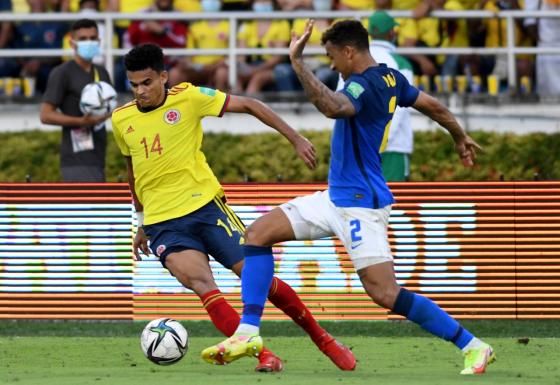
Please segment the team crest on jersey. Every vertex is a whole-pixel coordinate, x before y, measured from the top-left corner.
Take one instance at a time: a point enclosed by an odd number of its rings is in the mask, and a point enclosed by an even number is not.
[[[166,246],[162,244],[163,245],[159,245],[156,250],[156,254],[159,256],[160,256],[165,252],[166,248]]]
[[[179,111],[175,109],[169,109],[171,110],[167,110],[164,114],[164,121],[169,124],[175,124],[180,121],[181,116]]]

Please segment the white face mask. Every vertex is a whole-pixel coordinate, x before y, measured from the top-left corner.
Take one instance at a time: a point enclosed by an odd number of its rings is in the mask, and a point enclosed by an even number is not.
[[[94,57],[98,55],[100,51],[100,42],[96,40],[86,40],[84,41],[79,41],[75,42],[76,46],[76,52],[78,56],[87,61],[92,61]]]
[[[254,2],[252,6],[253,11],[257,13],[260,13],[273,12],[273,4],[268,2]]]
[[[201,2],[201,6],[204,12],[219,12],[221,9],[221,1],[219,0],[202,0]]]
[[[313,6],[314,10],[319,11],[327,11],[331,10],[332,6],[331,8],[332,1],[330,0],[313,0]]]

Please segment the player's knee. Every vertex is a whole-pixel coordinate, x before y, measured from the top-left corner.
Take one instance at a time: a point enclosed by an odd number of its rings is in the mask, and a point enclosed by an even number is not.
[[[270,246],[267,244],[266,237],[259,229],[259,226],[255,226],[254,224],[247,228],[244,235],[245,243],[246,245],[261,246]]]
[[[189,287],[186,287],[194,292],[199,296],[204,294],[217,288],[215,281],[210,277],[197,277],[189,279]]]
[[[398,287],[391,285],[382,285],[373,283],[367,286],[366,290],[371,298],[379,305],[389,309],[393,307],[395,301],[398,294]]]

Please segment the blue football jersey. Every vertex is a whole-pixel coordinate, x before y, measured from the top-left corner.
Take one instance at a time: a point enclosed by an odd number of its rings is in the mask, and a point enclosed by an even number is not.
[[[347,96],[355,107],[356,113],[353,117],[336,119],[331,146],[331,157],[329,173],[329,195],[332,202],[339,207],[381,208],[394,202],[393,196],[388,187],[382,173],[380,152],[386,147],[392,117],[396,106],[409,107],[415,102],[419,94],[419,90],[409,84],[407,80],[399,71],[388,68],[383,64],[369,68],[361,74],[353,74],[347,79],[341,92]]]

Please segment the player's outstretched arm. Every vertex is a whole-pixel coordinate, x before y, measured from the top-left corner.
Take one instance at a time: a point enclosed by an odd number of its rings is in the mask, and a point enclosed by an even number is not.
[[[304,161],[308,168],[313,169],[316,167],[316,158],[314,146],[304,137],[296,131],[268,106],[254,98],[230,95],[230,99],[225,112],[247,113],[256,117],[262,122],[278,131],[292,143],[299,157]]]
[[[464,166],[472,166],[476,157],[476,151],[482,149],[463,129],[449,110],[435,98],[421,91],[419,95],[412,107],[437,122],[450,133],[455,143],[455,147],[456,151],[459,155]]]
[[[292,30],[292,39],[290,45],[290,59],[294,70],[303,87],[306,94],[319,111],[329,118],[339,118],[350,117],[356,114],[354,105],[350,101],[347,96],[341,93],[334,92],[321,82],[305,64],[303,60],[303,50],[313,30],[314,20],[308,20],[304,34],[300,37]]]
[[[125,157],[127,166],[127,171],[128,181],[132,196],[136,212],[139,219],[138,230],[134,238],[133,243],[133,252],[136,260],[141,260],[139,250],[146,255],[150,255],[150,251],[148,246],[147,239],[142,226],[143,218],[143,207],[136,194],[135,189],[135,181],[132,161],[131,157]]]

